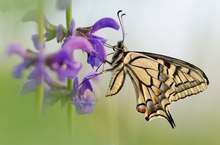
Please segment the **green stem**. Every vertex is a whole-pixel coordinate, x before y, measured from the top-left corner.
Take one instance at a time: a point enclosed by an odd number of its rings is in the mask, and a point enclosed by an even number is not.
[[[70,98],[69,96],[70,99],[67,103],[67,113],[66,111],[67,115],[67,119],[68,129],[71,136],[72,133],[72,116],[73,118],[72,113],[73,115],[72,106],[71,97],[72,93],[71,92],[72,92],[73,84],[73,80],[72,79],[68,79],[67,81],[67,85],[69,92],[70,90]]]
[[[41,116],[43,103],[44,89],[42,82],[38,87],[37,90],[37,101],[38,107],[37,105],[39,116]]]
[[[72,133],[72,115],[73,113],[72,108],[72,104],[70,99],[67,104],[67,119],[68,129],[71,136]],[[69,1],[71,2],[67,5],[66,10],[66,26],[68,30],[70,29],[72,17],[72,0]],[[67,86],[69,91],[72,92],[73,86],[73,81],[72,79],[68,79],[67,82]],[[71,93],[69,94],[71,95]],[[71,96],[70,97],[71,100]]]
[[[40,0],[39,2],[38,15],[38,42],[41,43],[44,41],[44,0]],[[39,51],[41,51],[41,53],[43,49],[41,46]]]
[[[39,50],[39,57],[43,57],[44,51],[43,45],[44,37],[44,0],[40,0],[39,2],[38,11],[38,42],[40,47]],[[41,82],[37,90],[37,97],[38,109],[40,115],[42,111],[43,99],[44,91],[43,82],[44,78],[43,74],[40,81],[41,81]],[[43,66],[44,68],[43,62],[43,58],[39,58],[40,61],[38,62],[40,67],[42,67],[42,69],[44,69]]]
[[[73,87],[73,80],[72,79],[68,79],[67,82],[67,86],[69,91],[72,91]]]
[[[67,5],[66,10],[66,25],[67,29],[69,29],[71,24],[72,16],[72,0],[69,1],[71,2]]]

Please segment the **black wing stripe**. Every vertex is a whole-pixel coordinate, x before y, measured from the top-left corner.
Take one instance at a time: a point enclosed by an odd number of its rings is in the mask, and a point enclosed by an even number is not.
[[[114,87],[115,83],[118,78],[118,77],[121,73],[123,70],[119,70],[116,74],[115,78],[114,76],[112,82],[109,87],[110,89],[111,91],[113,87]]]
[[[125,79],[126,74],[125,73],[124,69],[123,68],[114,72],[114,76],[113,74],[112,76],[109,87],[108,91],[106,95],[107,96],[111,96],[116,94],[120,91],[123,86]]]
[[[151,75],[146,71],[145,75],[147,75],[144,77],[150,77],[151,83],[152,84],[148,85],[139,78],[140,75],[144,75],[142,74],[136,74],[134,70],[135,69],[138,67],[132,68],[134,66],[130,65],[125,65],[126,68],[129,75],[130,76],[134,86],[136,88],[136,92],[138,92],[141,94],[135,93],[139,95],[137,95],[137,100],[141,100],[143,101],[137,101],[138,103],[136,109],[137,107],[138,112],[142,113],[145,111],[145,119],[150,121],[152,119],[158,116],[161,116],[167,119],[173,128],[174,126],[174,122],[167,112],[168,111],[168,107],[170,104],[170,103],[167,97],[164,96],[165,92],[169,93],[168,88],[170,89],[170,87],[167,88],[163,94],[161,94],[162,92],[160,89],[162,82],[161,82],[156,78],[151,77]],[[156,79],[159,82],[156,86],[154,83]],[[142,99],[139,99],[140,97],[144,99],[146,101],[144,102]],[[163,97],[159,98],[160,94],[165,97]],[[139,85],[136,84],[138,83],[133,80],[139,81],[138,82]],[[145,109],[141,109],[145,106],[147,108]],[[147,70],[143,68],[142,68],[140,69]],[[171,92],[174,93],[174,91]],[[144,103],[146,104],[144,105],[143,105]]]
[[[133,71],[128,68],[127,69],[127,73],[130,77],[132,82],[135,89],[136,94],[137,98],[137,105],[138,103],[137,107],[137,109],[140,104],[144,104],[146,105],[145,97],[144,96],[143,88],[140,87],[143,87],[139,84],[141,83],[139,82],[137,77],[134,73]]]
[[[148,53],[130,52],[128,52],[128,54],[135,53],[134,58],[137,62],[138,58],[140,58],[143,59],[146,55],[145,59],[147,60],[151,57],[150,61],[152,63],[156,61],[157,62],[158,60],[159,64],[157,66],[157,71],[161,73],[156,74],[158,78],[159,76],[159,81],[164,82],[175,91],[178,92],[182,92],[175,96],[172,93],[171,98],[175,98],[169,100],[178,100],[178,98],[184,98],[184,96],[189,96],[202,91],[206,89],[209,82],[207,78],[202,70],[196,68],[199,68],[195,66],[184,61],[166,56]],[[139,64],[134,67],[139,67],[147,69],[151,67],[147,65],[150,63],[144,64],[139,63]],[[153,76],[149,73],[147,74],[155,78],[155,75]],[[199,85],[202,81],[203,85]],[[138,57],[138,53],[140,56]],[[155,68],[152,69],[155,70]]]
[[[146,55],[147,57],[151,57],[157,60],[158,59],[166,60],[164,62],[166,61],[171,63],[169,64],[178,64],[184,66],[184,67],[192,69],[202,76],[204,78],[205,78],[207,85],[209,85],[209,81],[207,77],[203,71],[199,68],[196,66],[192,64],[179,59],[163,55],[150,53],[146,52],[137,52],[135,53],[140,53]]]

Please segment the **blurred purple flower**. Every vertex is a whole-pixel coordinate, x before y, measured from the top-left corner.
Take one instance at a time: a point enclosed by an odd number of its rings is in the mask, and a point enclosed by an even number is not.
[[[81,63],[74,61],[73,57],[72,56],[74,50],[80,49],[84,51],[89,54],[94,51],[92,46],[89,41],[84,38],[79,36],[75,36],[75,33],[73,32],[74,26],[74,22],[73,20],[71,24],[71,28],[69,31],[69,37],[66,38],[63,43],[62,48],[58,53],[53,56],[52,57],[50,64],[49,63],[50,68],[56,72],[60,81],[62,81],[66,79],[67,78],[75,78],[75,77],[81,69],[82,67]]]
[[[95,104],[95,94],[94,94],[92,86],[89,80],[86,78],[83,79],[83,83],[79,86],[79,83],[78,78],[76,78],[73,83],[73,91],[72,102],[74,106],[75,104],[76,112],[79,114],[89,114],[93,112],[93,107]]]
[[[23,62],[22,62],[16,66],[15,67],[13,71],[13,76],[18,79],[19,78],[21,78],[23,71],[31,66],[33,66],[32,70],[29,75],[28,78],[28,82],[26,83],[25,84],[21,90],[21,94],[25,95],[31,92],[36,91],[37,87],[42,83],[42,81],[46,82],[48,84],[52,83],[52,81],[46,71],[45,68],[44,63],[45,65],[45,58],[42,53],[40,53],[34,52],[28,49],[26,50],[20,46],[21,45],[17,43],[13,43],[8,46],[8,55],[10,56],[14,54],[18,55],[19,56],[23,59]],[[44,42],[37,44],[36,39],[35,39],[37,35],[34,35],[32,38],[34,37],[33,42],[35,46],[39,48],[44,47]],[[40,45],[41,43],[41,47]]]
[[[48,74],[45,70],[46,69],[42,68],[40,64],[36,64],[36,65],[31,72],[28,77],[28,82],[25,83],[20,92],[21,92],[22,95],[25,95],[29,93],[37,91],[37,87],[38,88],[40,84],[41,86],[42,81],[46,82],[49,86],[52,85],[52,81]]]
[[[63,41],[63,40],[66,36],[66,30],[62,24],[61,24],[57,26],[56,29],[56,38],[58,43]]]
[[[107,57],[106,52],[104,48],[104,44],[107,40],[101,37],[94,35],[95,32],[101,29],[106,28],[111,28],[117,30],[118,30],[120,26],[118,24],[114,19],[110,18],[103,18],[99,20],[96,23],[90,27],[85,27],[77,28],[76,30],[76,34],[77,36],[81,36],[89,40],[90,43],[92,44],[93,48],[95,51],[89,54],[88,53],[88,57],[87,61],[92,67],[97,66],[98,66],[103,62],[105,61]]]
[[[63,50],[60,50],[59,52],[55,54],[52,60],[52,63],[50,64],[50,68],[56,72],[60,81],[62,81],[66,79],[67,78],[75,78],[75,77],[81,69],[82,67],[81,63],[72,60],[72,54],[67,51]]]
[[[20,44],[16,43],[13,43],[8,46],[8,56],[10,56],[14,54],[18,55],[19,56],[23,59],[23,62],[14,67],[13,71],[13,75],[16,79],[21,78],[23,71],[29,67],[29,66],[34,65],[35,65],[37,58],[37,53],[34,52],[28,49],[26,50],[23,49]]]
[[[62,49],[63,49],[68,52],[72,52],[73,50],[80,49],[86,52],[86,53],[90,53],[94,51],[93,47],[92,46],[88,40],[81,36],[76,36],[74,31],[75,27],[75,23],[73,19],[71,22],[70,30],[69,28],[68,32],[68,36],[64,41],[63,46],[62,44]]]
[[[38,39],[38,34],[34,34],[33,36],[32,34],[32,41],[35,48],[35,49],[39,50],[41,44],[39,44]],[[45,48],[45,41],[42,42],[42,47]]]

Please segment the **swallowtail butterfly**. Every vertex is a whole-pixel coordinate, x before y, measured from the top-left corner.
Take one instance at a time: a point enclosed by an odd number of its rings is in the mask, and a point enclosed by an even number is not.
[[[171,103],[178,100],[198,93],[203,91],[208,87],[209,81],[206,75],[201,69],[194,65],[179,59],[174,58],[167,56],[147,52],[143,52],[127,51],[127,50],[124,44],[124,31],[122,27],[123,39],[123,40],[118,42],[117,45],[113,46],[114,53],[112,59],[109,63],[112,67],[108,71],[112,71],[112,75],[109,87],[106,96],[110,96],[115,95],[120,91],[123,86],[127,74],[129,76],[133,84],[136,94],[137,108],[136,106],[137,111],[144,114],[146,120],[149,121],[154,118],[159,117],[163,117],[167,119],[172,127],[172,128],[176,127],[174,121],[169,111],[169,107]],[[118,16],[121,26],[122,26],[122,17],[125,14],[119,15],[123,11],[118,11]]]

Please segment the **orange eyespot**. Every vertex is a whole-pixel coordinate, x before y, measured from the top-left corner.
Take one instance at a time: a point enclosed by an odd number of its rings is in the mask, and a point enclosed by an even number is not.
[[[146,111],[146,106],[144,105],[138,105],[137,107],[137,111],[141,113],[145,113]]]

